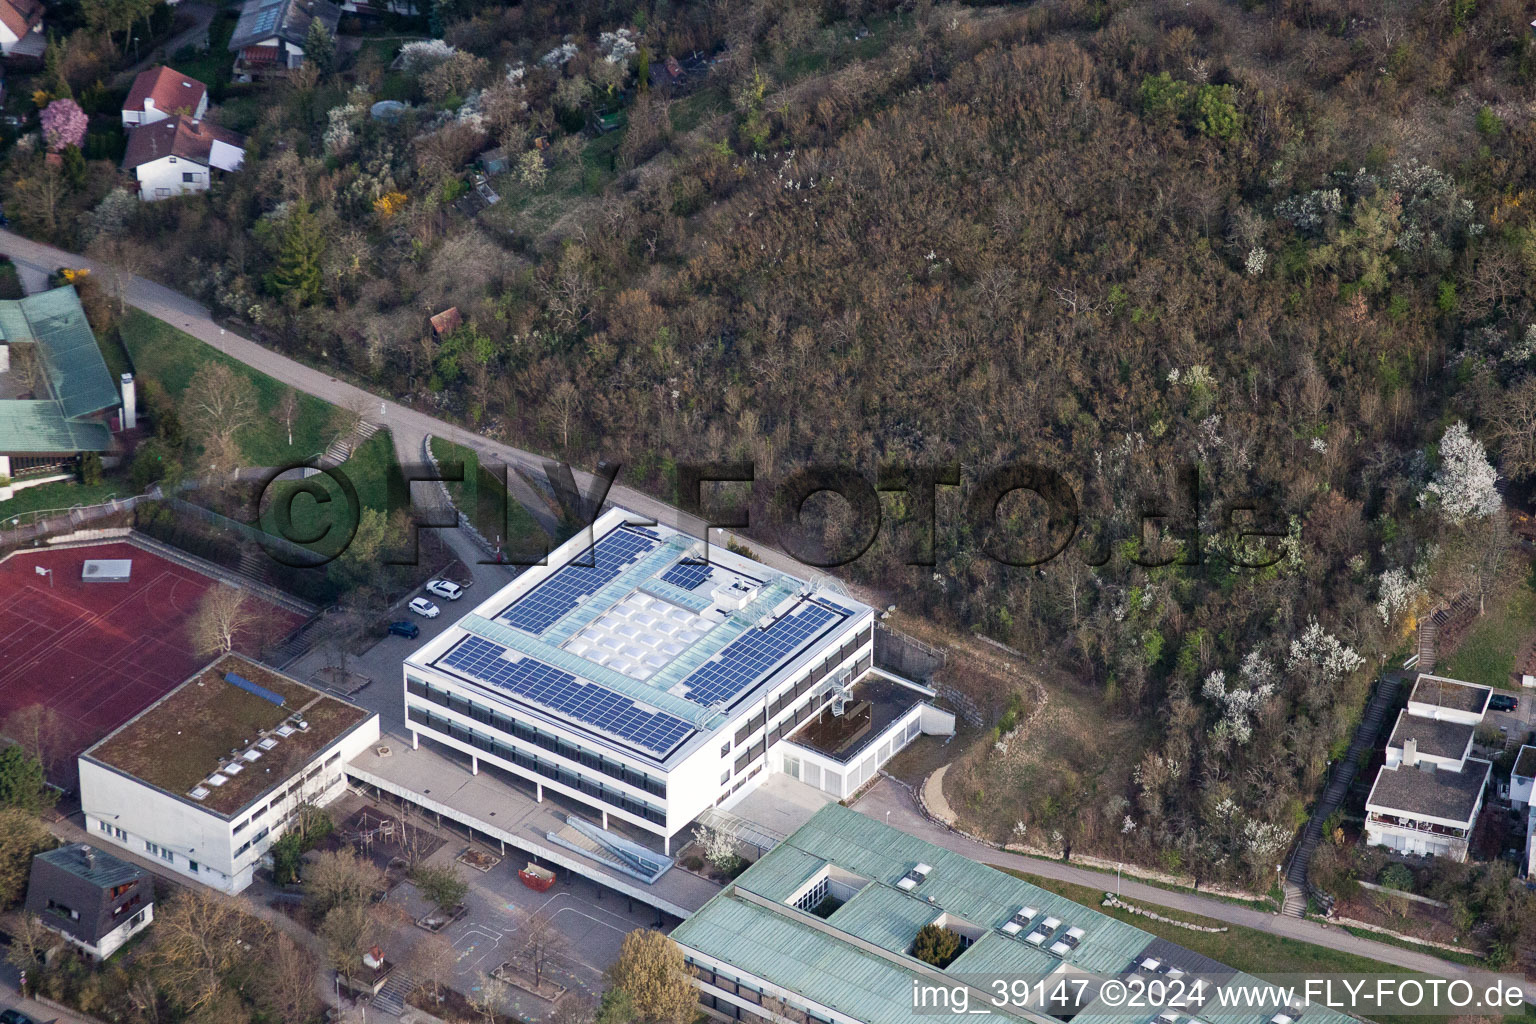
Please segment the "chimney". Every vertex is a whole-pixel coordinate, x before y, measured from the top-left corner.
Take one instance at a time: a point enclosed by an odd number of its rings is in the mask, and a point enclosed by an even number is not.
[[[1413,738],[1409,738],[1404,741],[1403,750],[1403,763],[1405,767],[1414,767],[1418,764],[1417,741]]]
[[[86,868],[91,870],[94,866],[94,850],[88,845],[83,848],[83,857]]]
[[[122,397],[122,424],[124,430],[132,430],[136,428],[136,390],[132,373],[123,373],[120,380]]]

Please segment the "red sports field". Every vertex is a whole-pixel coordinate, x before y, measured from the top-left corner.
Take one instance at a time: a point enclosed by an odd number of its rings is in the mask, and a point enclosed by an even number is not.
[[[59,734],[48,737],[50,775],[64,785],[74,781],[74,756],[148,706],[213,658],[194,653],[187,630],[202,595],[216,585],[216,580],[127,543],[109,543],[80,548],[18,551],[0,563],[0,724],[19,710],[41,704],[57,713]],[[249,594],[261,626],[237,646],[253,654],[260,636],[281,637],[302,623],[302,617]],[[82,583],[82,564],[89,559],[132,559],[130,581]],[[53,570],[51,577],[38,574],[38,566]]]

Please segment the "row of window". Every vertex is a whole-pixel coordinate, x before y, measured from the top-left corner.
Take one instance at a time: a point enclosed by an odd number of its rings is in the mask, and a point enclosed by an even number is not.
[[[696,976],[701,983],[755,1005],[762,1005],[765,994],[759,987],[743,982],[739,982],[724,974],[712,970],[706,966],[695,963],[688,961],[693,968]],[[769,1019],[745,1010],[733,1001],[717,998],[706,992],[699,997],[701,1004],[734,1019],[747,1019],[764,1020]],[[775,1000],[772,1012],[801,1024],[831,1024],[828,1018]]]
[[[338,750],[323,762],[311,766],[302,777],[297,779],[283,792],[275,795],[267,804],[253,812],[246,818],[233,827],[232,834],[237,835],[249,825],[280,806],[284,802],[297,795],[302,787],[310,782],[322,771],[335,765],[342,757]]]
[[[838,668],[861,646],[870,642],[874,630],[872,626],[844,643],[841,648],[828,654],[822,662],[812,668],[807,675],[770,702],[765,710],[760,710],[745,722],[737,731],[734,738],[735,745],[740,746],[751,733],[763,727],[766,721],[778,715]],[[872,655],[867,654],[853,670],[855,678],[872,664]]]
[[[639,800],[628,794],[576,773],[560,765],[537,757],[487,734],[472,729],[421,707],[413,705],[408,708],[408,720],[452,737],[462,743],[555,781],[657,824],[665,824],[666,815],[664,810]]]
[[[530,744],[535,745],[657,796],[666,796],[665,781],[580,746],[566,739],[551,734],[504,713],[471,700],[456,692],[447,692],[408,675],[406,685],[409,692]]]

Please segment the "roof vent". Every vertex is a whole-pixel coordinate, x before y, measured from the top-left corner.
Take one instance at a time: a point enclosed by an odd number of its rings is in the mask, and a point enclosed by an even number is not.
[[[931,866],[925,863],[919,863],[905,874],[897,883],[897,887],[904,891],[910,892],[925,879],[932,870]]]
[[[1017,936],[1039,913],[1037,908],[1030,906],[1023,906],[1009,920],[1002,925],[1001,929],[1006,935]]]

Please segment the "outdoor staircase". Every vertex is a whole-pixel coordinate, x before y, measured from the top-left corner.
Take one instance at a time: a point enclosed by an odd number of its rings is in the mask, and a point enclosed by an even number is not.
[[[1415,666],[1418,672],[1433,673],[1437,658],[1437,639],[1440,632],[1447,624],[1473,613],[1476,607],[1476,601],[1470,593],[1463,593],[1450,603],[1442,605],[1419,621],[1418,627],[1416,652],[1419,660]]]
[[[238,575],[253,582],[269,586],[275,585],[269,570],[270,558],[264,551],[253,547],[244,547],[241,551],[240,562],[236,571]]]
[[[345,462],[356,448],[378,431],[378,426],[363,419],[349,435],[337,438],[324,452],[320,461],[322,467],[334,467]]]
[[[404,1011],[406,998],[417,984],[413,976],[397,965],[383,987],[371,1000],[372,1006],[391,1015],[399,1015]]]
[[[1322,796],[1303,831],[1286,870],[1283,885],[1285,895],[1281,912],[1285,916],[1300,918],[1304,915],[1309,890],[1308,870],[1313,853],[1324,838],[1323,823],[1341,806],[1355,779],[1365,752],[1373,747],[1380,731],[1396,702],[1401,682],[1396,675],[1384,677],[1379,681],[1347,751],[1333,769]]]

